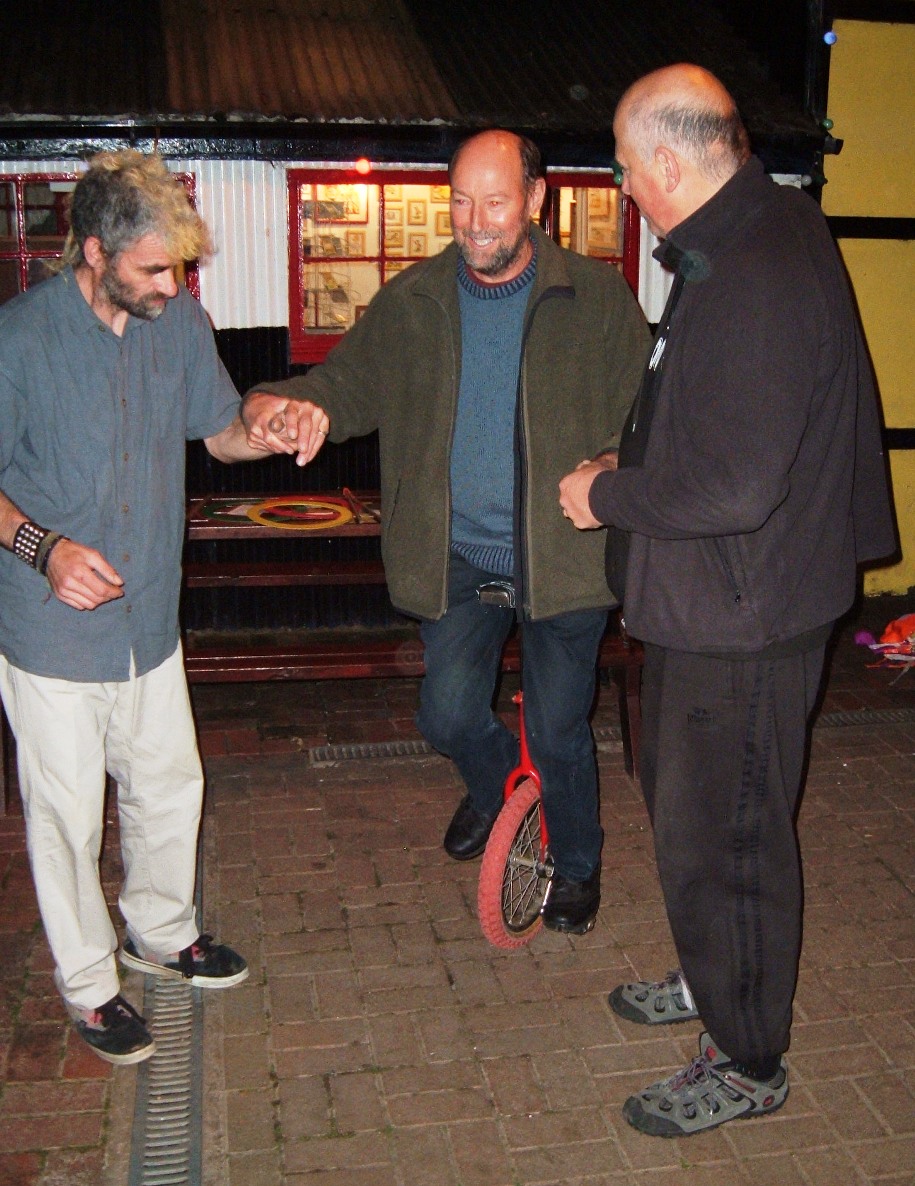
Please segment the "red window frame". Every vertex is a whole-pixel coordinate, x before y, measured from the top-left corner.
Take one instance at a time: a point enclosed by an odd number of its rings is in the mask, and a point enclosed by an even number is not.
[[[424,170],[410,169],[374,170],[362,174],[351,168],[292,168],[287,171],[287,198],[289,241],[289,320],[291,361],[299,363],[320,363],[343,335],[339,333],[305,333],[302,297],[305,287],[306,258],[303,247],[301,211],[298,195],[300,185],[361,184],[379,187],[379,225],[384,226],[384,186],[402,184],[448,185],[447,169]],[[353,262],[377,262],[383,273],[385,262],[403,263],[406,258],[401,250],[396,256],[386,253],[382,234],[377,250],[363,257],[350,257]]]
[[[15,250],[0,250],[0,260],[13,260],[18,262],[20,293],[30,288],[28,270],[30,261],[44,259],[59,259],[62,253],[59,249],[29,249],[25,218],[25,190],[29,185],[56,182],[76,183],[81,178],[81,173],[56,172],[52,173],[32,173],[0,174],[0,185],[9,184],[13,186],[15,197]],[[184,283],[193,296],[199,300],[199,273],[197,261],[192,261],[184,266]],[[191,173],[174,173],[186,189],[192,207],[196,210],[196,177]]]
[[[623,249],[620,255],[608,255],[608,260],[620,264],[622,273],[634,294],[638,296],[640,253],[640,213],[636,205],[629,197],[621,194]],[[559,170],[554,172],[548,170],[546,176],[548,186],[552,188],[568,187],[605,188],[619,189],[611,174],[595,172],[567,172]],[[556,237],[548,226],[551,237]]]
[[[448,169],[379,169],[361,173],[353,167],[296,167],[287,170],[288,249],[289,265],[289,320],[290,360],[294,363],[320,363],[344,334],[331,332],[324,334],[305,331],[303,299],[306,260],[315,262],[304,254],[299,189],[300,185],[363,184],[379,187],[379,224],[384,225],[384,186],[402,184],[448,185]],[[619,263],[624,277],[636,295],[638,291],[639,257],[639,213],[636,205],[623,195],[623,250],[621,256],[608,257],[611,264]],[[600,172],[548,172],[546,178],[549,187],[571,186],[618,188],[611,174]],[[378,251],[364,257],[350,257],[355,262],[378,262],[382,272],[386,261],[402,263],[405,258],[402,252],[390,257],[385,253],[384,236],[380,236]],[[547,232],[557,239],[558,227],[554,234],[546,216]]]

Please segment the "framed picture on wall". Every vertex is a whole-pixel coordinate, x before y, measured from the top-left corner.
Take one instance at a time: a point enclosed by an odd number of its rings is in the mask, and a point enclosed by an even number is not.
[[[413,256],[425,256],[427,252],[428,235],[423,232],[410,232],[408,236],[407,249],[407,254]]]
[[[433,204],[447,204],[450,200],[450,187],[446,185],[441,186],[430,186],[430,199]]]
[[[338,256],[343,254],[343,241],[340,236],[336,235],[322,233],[318,237],[319,249],[318,254],[325,256]]]
[[[402,227],[386,227],[385,232],[384,243],[386,249],[403,249],[404,245],[404,231]]]
[[[587,192],[587,204],[589,218],[606,219],[610,217],[610,194],[608,189],[602,188],[589,188]]]
[[[427,219],[427,205],[425,200],[421,199],[410,199],[407,203],[407,224],[413,226],[425,226]]]
[[[384,197],[386,202],[398,202],[402,201],[402,185],[398,184],[384,185]]]
[[[451,232],[450,210],[435,211],[435,234],[438,236],[449,236]]]
[[[402,206],[385,206],[384,217],[385,226],[403,225],[404,217],[404,212]]]
[[[364,231],[347,230],[345,234],[346,248],[346,255],[351,257],[354,256],[365,256],[366,252],[366,235]]]
[[[353,223],[368,223],[368,208],[367,185],[363,184],[320,184],[316,187],[319,216],[322,208],[335,211],[330,221]]]

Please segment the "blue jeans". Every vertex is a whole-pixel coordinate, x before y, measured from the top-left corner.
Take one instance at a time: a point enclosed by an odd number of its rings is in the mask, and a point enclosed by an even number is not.
[[[594,745],[588,718],[595,692],[597,652],[607,619],[606,610],[586,610],[521,624],[525,722],[531,756],[541,776],[543,800],[555,865],[562,876],[579,882],[590,876],[599,862],[602,839],[599,817]],[[497,814],[502,804],[505,778],[519,760],[519,741],[495,714],[492,708],[502,649],[516,616],[513,610],[479,603],[476,586],[494,577],[451,555],[448,608],[442,619],[422,625],[426,670],[416,722],[428,742],[456,763],[476,810],[489,817]]]

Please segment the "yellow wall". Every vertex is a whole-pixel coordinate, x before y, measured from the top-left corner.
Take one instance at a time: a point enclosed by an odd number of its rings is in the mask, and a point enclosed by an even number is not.
[[[838,40],[831,50],[828,113],[834,123],[833,134],[845,141],[841,155],[826,158],[823,209],[829,215],[915,218],[915,26],[855,21],[836,21],[834,27]],[[842,239],[839,243],[855,290],[880,389],[887,427],[915,428],[915,345],[915,242]],[[865,591],[902,593],[915,586],[915,451],[895,451],[890,459],[895,501],[903,556],[901,562],[867,574]]]

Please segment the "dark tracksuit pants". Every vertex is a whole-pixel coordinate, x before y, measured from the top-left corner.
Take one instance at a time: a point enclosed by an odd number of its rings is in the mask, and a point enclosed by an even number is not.
[[[804,776],[809,723],[823,671],[824,647],[785,657],[732,660],[647,645],[643,670],[641,784],[653,825],[658,868],[679,960],[706,1028],[721,1051],[751,1068],[787,1050],[801,939],[802,883],[795,820]]]

